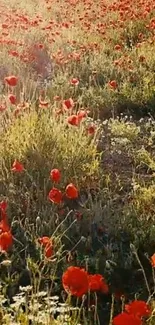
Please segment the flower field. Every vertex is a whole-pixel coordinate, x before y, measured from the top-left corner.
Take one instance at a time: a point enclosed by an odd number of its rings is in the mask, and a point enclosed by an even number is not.
[[[155,325],[155,4],[153,0],[29,0],[0,0],[0,325]]]

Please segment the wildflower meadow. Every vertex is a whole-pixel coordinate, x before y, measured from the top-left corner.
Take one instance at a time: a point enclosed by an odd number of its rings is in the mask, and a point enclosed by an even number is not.
[[[155,325],[155,0],[0,0],[0,325]]]

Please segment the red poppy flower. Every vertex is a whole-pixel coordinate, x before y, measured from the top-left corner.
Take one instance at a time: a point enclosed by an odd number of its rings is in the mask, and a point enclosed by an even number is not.
[[[50,201],[54,203],[58,204],[62,202],[63,195],[61,191],[60,190],[56,188],[52,188],[48,195]]]
[[[43,49],[44,47],[44,45],[42,44],[38,44],[38,46],[36,46],[40,49]]]
[[[79,122],[78,116],[76,115],[72,115],[68,117],[67,122],[72,125],[74,126],[78,126]]]
[[[12,75],[12,76],[5,77],[5,79],[4,79],[7,83],[8,85],[13,87],[17,85],[18,79],[16,76]]]
[[[114,49],[117,50],[121,50],[121,45],[117,44],[118,45],[115,45]]]
[[[6,108],[7,108],[5,104],[0,104],[0,112],[2,112],[6,110]]]
[[[13,240],[12,235],[10,231],[6,232],[2,232],[0,235],[0,251],[8,251],[8,250],[12,245]]]
[[[39,102],[40,106],[47,107],[49,106],[49,101],[42,100],[40,96],[39,98]]]
[[[93,274],[95,275],[89,275],[88,280],[89,278],[89,287],[90,291],[99,291],[103,293],[108,293],[109,289],[108,290],[108,286],[105,281],[102,275],[98,274]]]
[[[77,114],[78,119],[79,123],[82,119],[87,117],[87,112],[84,110],[80,110]]]
[[[53,254],[53,246],[52,239],[48,237],[44,236],[44,237],[38,239],[38,241],[44,248],[44,253],[47,258],[50,258]]]
[[[6,211],[7,207],[7,202],[5,201],[1,201],[0,204],[0,212],[2,213],[0,213],[2,220],[0,223],[0,232],[3,231],[7,231],[9,230],[8,225],[6,228],[7,219],[7,215]]]
[[[18,116],[21,112],[21,108],[17,107],[14,111],[13,113],[16,119]]]
[[[87,132],[89,135],[93,135],[95,133],[95,129],[96,129],[95,125],[91,125],[87,128]]]
[[[24,166],[17,160],[15,160],[12,166],[11,170],[17,172],[22,172],[24,170]]]
[[[142,325],[142,321],[138,318],[137,319],[134,315],[128,314],[124,312],[120,314],[115,317],[114,317],[113,321],[113,325]]]
[[[15,105],[16,103],[16,96],[12,94],[11,93],[8,97],[10,102],[11,102],[11,104]]]
[[[72,78],[74,79],[71,79],[70,83],[75,86],[77,86],[79,84],[79,80],[76,78]]]
[[[2,23],[2,28],[8,28],[9,26],[10,25],[6,23]]]
[[[50,176],[52,180],[52,181],[57,182],[59,182],[61,177],[61,174],[59,170],[57,169],[53,169],[52,171],[51,169]]]
[[[149,307],[146,303],[145,301],[137,300],[134,301],[129,304],[125,305],[125,309],[128,313],[140,318],[145,316],[149,316],[151,313],[151,311]]]
[[[64,290],[68,293],[77,297],[81,297],[82,296],[88,292],[88,275],[84,268],[82,269],[78,267],[70,266],[63,274],[62,278],[62,282]]]
[[[117,80],[111,80],[113,81],[109,81],[108,85],[115,90],[116,88],[117,90],[118,85],[116,81]]]
[[[49,242],[49,240],[51,240],[48,236],[45,236],[38,238],[38,242],[45,247]]]
[[[66,196],[70,199],[74,199],[78,197],[78,190],[77,189],[74,185],[74,184],[71,183],[67,185],[65,191]]]
[[[10,229],[7,223],[7,222],[6,218],[5,218],[1,220],[0,223],[0,234],[6,232],[8,232]]]
[[[143,63],[144,62],[146,61],[146,57],[142,55],[140,55],[139,58],[139,62]]]
[[[153,268],[155,268],[155,252],[151,257],[151,263]]]
[[[19,53],[17,51],[13,50],[8,52],[10,53],[9,54],[15,57],[19,57]]]
[[[67,109],[70,109],[74,107],[74,102],[72,98],[70,98],[63,101],[63,107]]]
[[[51,258],[53,255],[53,246],[49,244],[45,247],[44,252],[44,253],[47,258]]]

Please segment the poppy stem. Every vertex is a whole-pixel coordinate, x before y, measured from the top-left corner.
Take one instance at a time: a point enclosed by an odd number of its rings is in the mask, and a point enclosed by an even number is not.
[[[63,224],[68,218],[73,211],[74,210],[70,210],[68,214],[66,216],[64,220],[62,220],[62,221],[58,226],[54,232],[52,236],[53,238],[54,236],[59,229],[59,227],[60,229]],[[67,230],[68,230],[68,229],[67,228]]]
[[[151,295],[151,293],[148,282],[145,272],[144,268],[140,260],[136,249],[134,245],[132,243],[130,246],[134,254],[141,269],[143,274],[144,279],[146,286],[149,296]]]
[[[115,297],[116,296],[112,295],[112,299],[111,306],[110,316],[109,325],[112,325],[113,323],[114,307],[115,299]]]

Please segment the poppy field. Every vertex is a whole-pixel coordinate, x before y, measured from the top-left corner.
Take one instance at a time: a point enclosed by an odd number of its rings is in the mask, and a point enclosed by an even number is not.
[[[155,325],[155,4],[153,0],[33,0],[21,1],[0,0],[0,325]]]

